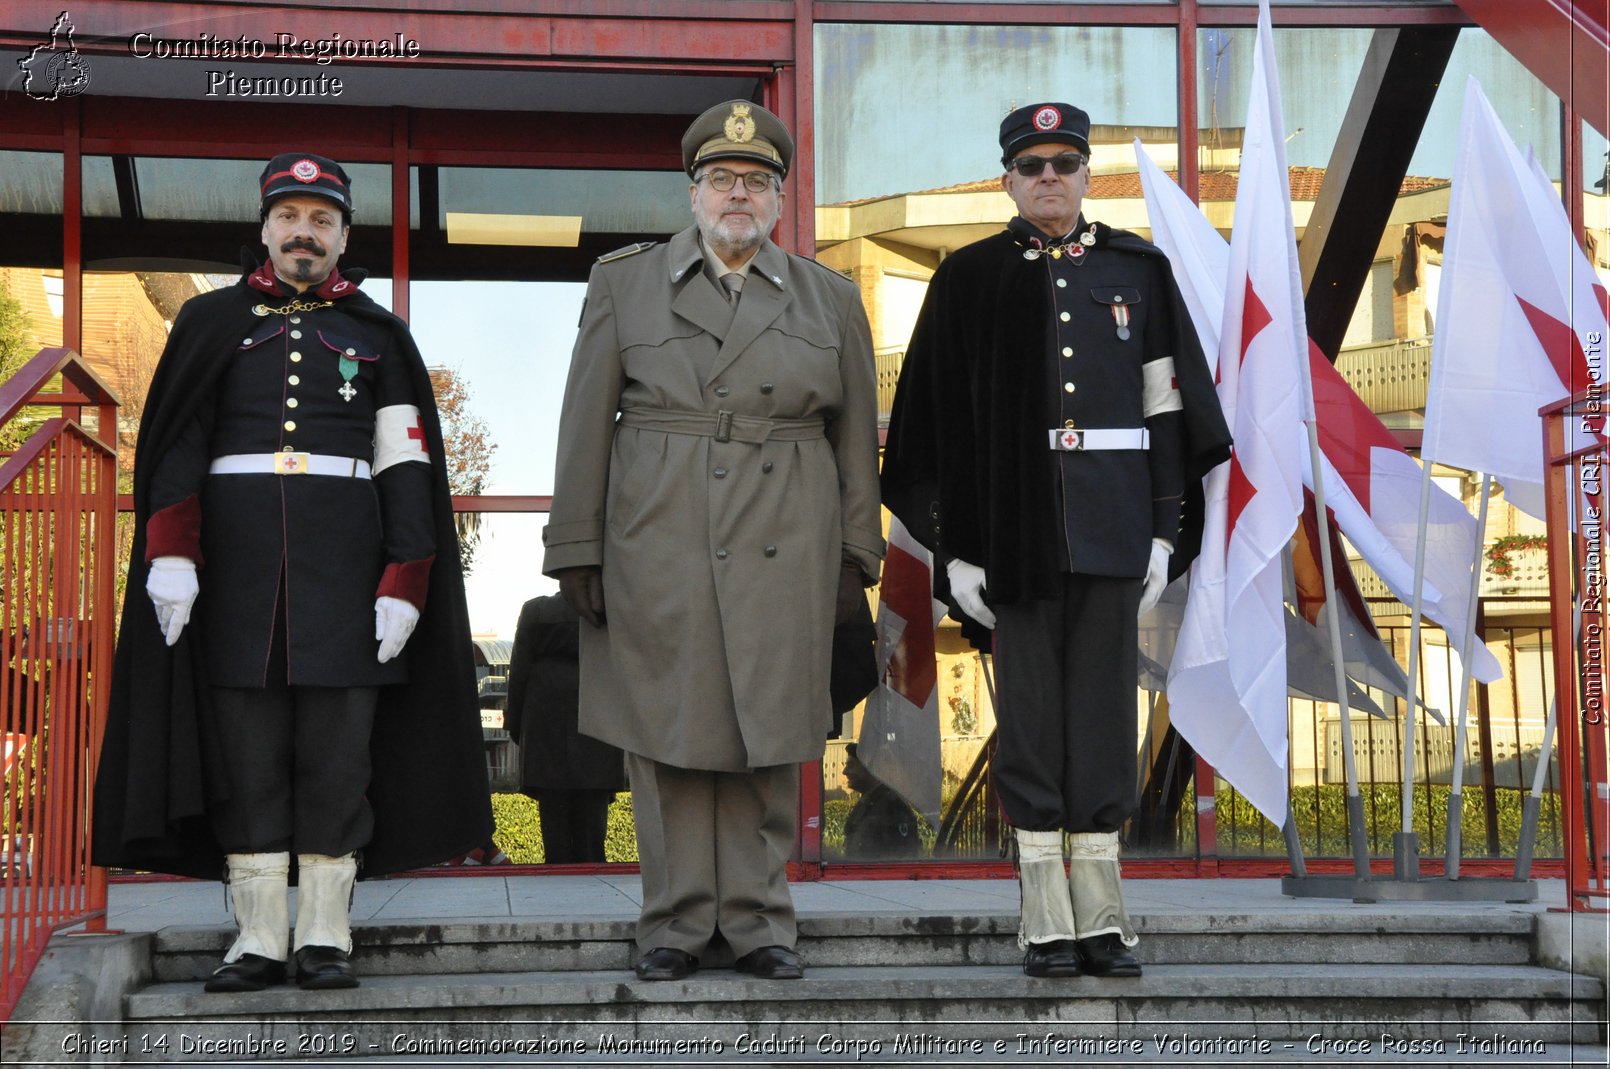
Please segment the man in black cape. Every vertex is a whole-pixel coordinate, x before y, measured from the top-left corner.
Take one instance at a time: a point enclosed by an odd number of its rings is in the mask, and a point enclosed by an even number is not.
[[[1121,900],[1117,835],[1133,806],[1136,771],[1137,619],[1198,553],[1201,531],[1201,476],[1229,455],[1229,436],[1204,359],[1165,258],[1154,246],[1129,233],[1084,220],[1080,210],[1089,182],[1089,116],[1069,104],[1048,102],[1015,110],[1001,124],[1003,187],[1020,210],[1004,232],[962,248],[940,263],[908,347],[892,413],[882,473],[884,502],[938,560],[936,591],[972,636],[992,628],[998,687],[998,750],[992,766],[994,788],[1015,831],[1023,898],[1021,942],[1030,976],[1139,976],[1135,934]],[[1063,835],[1070,835],[1073,861],[1063,880]]]
[[[437,410],[424,362],[403,322],[357,290],[363,275],[335,268],[351,228],[350,182],[338,163],[312,153],[288,153],[272,159],[260,179],[265,260],[230,287],[194,297],[180,310],[149,390],[138,438],[133,492],[136,528],[95,799],[94,863],[229,880],[240,933],[207,990],[254,991],[286,978],[290,857],[297,869],[296,979],[303,988],[353,987],[349,903],[360,860],[368,877],[441,861],[489,839],[492,828],[467,613]]]

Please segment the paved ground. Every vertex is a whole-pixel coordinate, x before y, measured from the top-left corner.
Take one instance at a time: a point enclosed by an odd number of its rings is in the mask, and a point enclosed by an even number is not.
[[[532,919],[636,917],[642,897],[638,875],[429,876],[362,881],[357,886],[353,915],[356,923],[433,919],[506,918]],[[799,915],[844,914],[924,915],[1015,913],[1019,905],[1016,881],[1004,880],[835,880],[790,885]],[[1442,902],[1396,902],[1360,904],[1342,900],[1283,896],[1279,879],[1265,879],[1149,879],[1125,881],[1126,899],[1131,913],[1139,915],[1192,913],[1227,914],[1338,911],[1390,914],[1443,912],[1449,906]],[[113,883],[109,895],[109,925],[131,931],[153,931],[169,925],[229,924],[230,918],[220,883],[174,882]],[[1541,912],[1565,906],[1564,881],[1540,880],[1537,900],[1529,903],[1460,903],[1460,910]],[[1582,923],[1605,925],[1604,915],[1581,914]]]

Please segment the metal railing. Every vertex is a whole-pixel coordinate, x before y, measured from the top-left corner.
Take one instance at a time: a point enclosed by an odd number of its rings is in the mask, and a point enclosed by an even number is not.
[[[106,873],[89,862],[92,785],[106,713],[114,637],[113,611],[117,472],[115,449],[118,401],[112,390],[71,349],[43,349],[0,387],[0,430],[9,452],[0,465],[0,735],[4,756],[0,819],[0,1021],[9,1019],[53,932],[83,922],[92,931],[105,930]],[[86,408],[93,414],[94,433],[86,428]]]
[[[1610,894],[1610,776],[1607,772],[1606,663],[1604,629],[1608,618],[1605,609],[1604,482],[1610,455],[1602,436],[1604,401],[1602,386],[1593,388],[1542,410],[1546,474],[1546,507],[1557,722],[1566,879],[1571,909],[1603,909]]]

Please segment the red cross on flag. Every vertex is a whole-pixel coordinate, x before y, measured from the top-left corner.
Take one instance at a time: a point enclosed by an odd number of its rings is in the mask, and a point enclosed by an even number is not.
[[[1307,335],[1292,222],[1281,105],[1267,0],[1260,11],[1225,290],[1219,344],[1219,397],[1235,442],[1231,459],[1208,476],[1202,553],[1192,568],[1189,597],[1167,689],[1173,721],[1196,750],[1278,827],[1287,814],[1288,713],[1282,554],[1295,529],[1302,502],[1302,440],[1300,361],[1307,358]]]
[[[1444,248],[1422,452],[1422,458],[1491,475],[1503,483],[1508,502],[1542,519],[1544,466],[1538,409],[1604,381],[1604,352],[1610,333],[1605,314],[1606,292],[1577,242],[1556,191],[1539,169],[1517,149],[1477,82],[1469,78],[1452,184],[1447,236]],[[1578,419],[1564,422],[1576,438],[1567,448],[1588,445],[1587,435],[1602,434],[1602,423],[1584,428]]]

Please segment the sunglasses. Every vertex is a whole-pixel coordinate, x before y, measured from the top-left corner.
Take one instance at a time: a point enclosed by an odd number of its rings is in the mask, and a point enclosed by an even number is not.
[[[1087,161],[1087,157],[1079,153],[1069,152],[1050,157],[1029,154],[1018,157],[1008,163],[1008,168],[1025,177],[1036,177],[1042,173],[1046,165],[1050,164],[1055,174],[1062,176],[1074,175]]]

